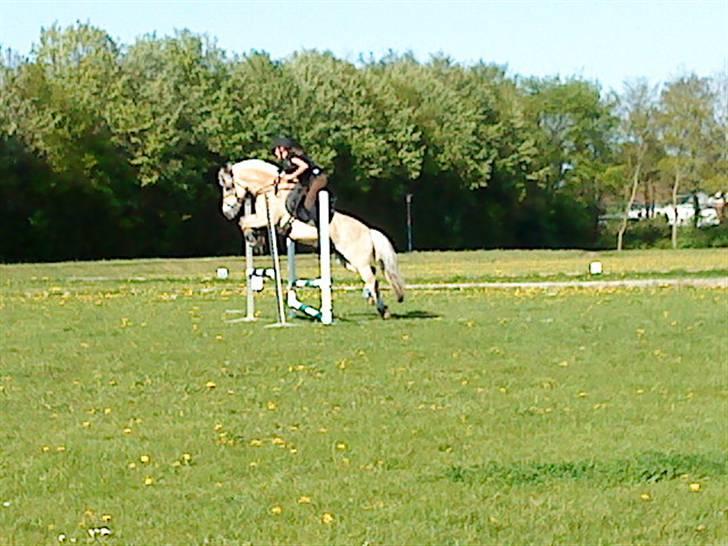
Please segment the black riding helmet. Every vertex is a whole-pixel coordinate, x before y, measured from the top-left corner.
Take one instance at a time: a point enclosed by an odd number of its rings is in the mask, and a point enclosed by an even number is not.
[[[284,147],[282,148],[290,149],[295,147],[299,147],[298,143],[294,140],[290,138],[286,137],[278,137],[273,140],[271,147],[271,153],[278,147]]]

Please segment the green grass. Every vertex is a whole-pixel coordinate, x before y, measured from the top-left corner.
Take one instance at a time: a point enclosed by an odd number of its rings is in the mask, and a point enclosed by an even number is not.
[[[228,325],[225,310],[243,305],[241,285],[210,280],[218,260],[120,263],[3,266],[0,287],[0,545],[57,544],[60,533],[85,544],[89,530],[107,525],[114,533],[100,542],[123,545],[198,544],[722,544],[728,535],[727,372],[728,297],[725,290],[677,288],[634,290],[411,291],[391,321],[380,321],[356,293],[336,293],[337,324],[328,328],[301,320],[288,330],[264,328],[275,317],[270,288],[259,298],[260,322]],[[484,252],[406,256],[402,264],[422,279],[446,279],[449,270],[476,272],[494,257]],[[544,271],[565,272],[582,257],[565,254],[566,266],[552,265],[553,254],[498,254],[505,276],[517,277],[530,261],[544,260]],[[652,253],[634,254],[635,262],[659,263]],[[658,266],[638,266],[619,256],[624,272]],[[70,276],[115,277],[119,280],[72,280]],[[147,276],[146,282],[124,280],[137,275]],[[699,252],[695,263],[713,259]]]
[[[643,250],[594,252],[574,250],[552,251],[507,251],[419,252],[400,255],[400,266],[407,281],[411,283],[426,282],[461,282],[587,279],[589,262],[598,260],[603,263],[604,274],[598,278],[611,279],[650,277],[655,278],[697,276],[728,276],[728,249],[696,249],[692,250]],[[214,280],[216,266],[224,266],[230,268],[232,281],[244,281],[244,258],[230,257],[187,259],[114,260],[99,262],[69,262],[45,264],[0,265],[0,285],[9,288],[18,285],[47,287],[49,283],[63,282],[75,285],[111,281],[126,281],[140,283],[163,280],[167,281]],[[299,271],[304,275],[316,273],[315,257],[311,254],[298,256]],[[336,264],[334,268],[335,280],[340,283],[357,283],[357,277]],[[266,256],[256,258],[256,265],[267,266],[271,260]],[[282,266],[285,272],[286,261],[283,257]]]

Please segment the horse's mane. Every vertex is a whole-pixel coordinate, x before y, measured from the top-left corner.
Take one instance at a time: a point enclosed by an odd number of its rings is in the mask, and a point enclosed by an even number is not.
[[[278,167],[273,163],[266,160],[258,159],[246,159],[234,164],[232,167],[246,170],[251,169],[256,169],[268,171],[275,175],[278,173]]]
[[[257,159],[248,159],[233,164],[230,168],[233,174],[234,180],[248,189],[253,189],[270,184],[278,176],[279,172],[278,166],[265,160]]]

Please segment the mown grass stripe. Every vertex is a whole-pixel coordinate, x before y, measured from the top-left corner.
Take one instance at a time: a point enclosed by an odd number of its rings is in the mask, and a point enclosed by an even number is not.
[[[695,478],[725,476],[728,472],[728,455],[680,454],[669,454],[658,452],[646,452],[629,459],[608,460],[604,461],[594,460],[549,463],[525,461],[506,464],[493,461],[480,465],[468,467],[452,466],[444,473],[446,478],[456,483],[477,484],[493,482],[509,485],[537,484],[555,480],[582,480],[615,485],[631,483],[653,483],[665,480],[673,480],[685,475]]]

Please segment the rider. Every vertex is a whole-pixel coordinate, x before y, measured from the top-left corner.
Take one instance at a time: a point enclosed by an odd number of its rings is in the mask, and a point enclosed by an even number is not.
[[[312,220],[316,221],[315,207],[319,190],[327,186],[328,181],[327,176],[321,167],[319,166],[305,154],[303,148],[293,139],[281,137],[274,140],[272,147],[273,154],[281,163],[281,169],[283,173],[280,177],[281,181],[287,182],[297,179],[306,190],[304,202],[305,214]]]

